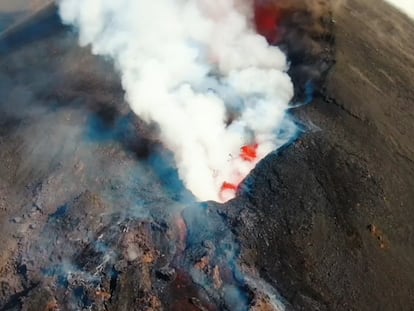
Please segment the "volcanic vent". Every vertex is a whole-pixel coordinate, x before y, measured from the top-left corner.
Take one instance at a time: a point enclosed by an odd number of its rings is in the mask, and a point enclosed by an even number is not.
[[[55,79],[33,85],[40,112],[22,126],[30,141],[25,143],[28,150],[36,150],[36,158],[27,157],[41,173],[27,183],[21,195],[27,199],[25,216],[14,220],[21,230],[31,230],[31,238],[20,238],[16,260],[17,273],[11,278],[19,285],[4,287],[1,298],[2,308],[20,307],[24,310],[84,310],[212,310],[284,310],[283,300],[272,287],[262,280],[253,265],[239,263],[240,249],[223,205],[198,203],[181,186],[179,177],[198,200],[226,201],[249,185],[242,182],[252,168],[267,154],[290,140],[296,134],[296,128],[286,115],[290,101],[303,95],[295,92],[288,72],[302,71],[307,81],[315,82],[314,76],[305,75],[316,62],[293,62],[290,55],[296,23],[302,24],[302,19],[292,18],[303,9],[288,1],[90,1],[62,0],[58,11],[65,22],[75,25],[82,45],[89,45],[93,53],[105,58],[92,57],[87,49],[78,49],[73,40],[75,35],[66,28],[60,29],[56,37],[39,42],[25,52],[42,60],[30,64],[34,57],[25,57],[23,64]],[[143,158],[137,161],[136,143],[155,133],[164,145],[153,143]],[[66,63],[75,63],[74,68],[61,70],[59,61],[46,61],[52,50],[57,59],[70,59]],[[17,64],[10,61],[20,82],[31,80],[28,72],[21,73]],[[121,101],[123,88],[127,102],[136,115]],[[123,85],[118,85],[113,66],[118,71]],[[57,146],[58,153],[50,152],[50,145]],[[35,226],[26,226],[25,219],[35,222]],[[57,140],[52,144],[46,138],[52,136]],[[13,111],[13,118],[20,118],[19,112]],[[299,42],[309,42],[305,35]],[[137,116],[148,124],[143,126]]]
[[[60,2],[60,14],[65,23],[75,25],[78,31],[81,45],[91,45],[94,54],[111,57],[120,73],[127,100],[134,112],[145,121],[157,123],[160,138],[166,147],[173,152],[179,174],[185,185],[198,199],[222,201],[234,196],[234,189],[228,185],[237,185],[248,173],[260,159],[289,140],[296,133],[293,124],[286,121],[286,110],[293,95],[293,85],[287,73],[288,67],[286,56],[278,47],[270,45],[264,37],[256,32],[255,20],[260,31],[265,31],[267,35],[274,35],[269,29],[277,26],[276,15],[266,15],[258,2],[254,4],[247,0],[225,1],[119,1],[115,3],[103,1],[81,1],[65,0]],[[290,133],[280,138],[280,130]],[[246,150],[250,155],[246,160]]]

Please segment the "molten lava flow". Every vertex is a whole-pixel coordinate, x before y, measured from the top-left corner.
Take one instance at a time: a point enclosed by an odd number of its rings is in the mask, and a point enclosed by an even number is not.
[[[241,147],[240,152],[239,158],[244,162],[249,164],[249,170],[252,169],[259,159],[258,156],[258,150],[259,144],[251,144],[253,145],[248,145]],[[239,189],[241,183],[247,174],[243,174],[238,176],[236,182],[228,182],[226,181],[222,184],[220,192],[220,197],[222,201],[226,201],[234,197],[236,193]]]
[[[237,191],[238,187],[239,186],[231,183],[225,182],[224,182],[221,189],[222,192],[229,190],[232,191]]]
[[[223,182],[219,195],[219,197],[222,202],[226,202],[231,199],[234,198],[237,191],[239,187],[239,182],[238,184],[226,182]]]
[[[246,161],[253,162],[256,160],[257,156],[257,152],[258,144],[253,144],[255,145],[251,145],[243,146],[241,149],[241,153],[240,155],[242,159]]]
[[[269,43],[277,43],[277,35],[278,35],[277,31],[281,16],[279,9],[276,6],[273,1],[265,0],[254,0],[254,11],[255,23],[257,32],[266,38]]]

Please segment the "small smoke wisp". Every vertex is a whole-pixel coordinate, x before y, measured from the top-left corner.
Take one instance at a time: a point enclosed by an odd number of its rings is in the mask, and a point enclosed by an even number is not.
[[[285,143],[288,138],[278,136],[290,101],[293,95],[293,85],[287,72],[287,59],[279,47],[271,46],[265,38],[256,32],[254,2],[246,0],[61,0],[59,8],[63,22],[78,28],[81,46],[90,45],[94,54],[112,58],[119,71],[128,102],[135,113],[146,122],[156,122],[160,131],[160,138],[166,147],[173,152],[180,177],[188,189],[200,200],[226,201],[234,196],[239,184],[262,158]],[[267,26],[266,21],[260,24],[262,28]]]

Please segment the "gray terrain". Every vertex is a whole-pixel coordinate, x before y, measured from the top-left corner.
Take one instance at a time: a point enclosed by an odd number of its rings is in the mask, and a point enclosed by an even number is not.
[[[42,6],[42,1],[6,1],[0,4],[0,182],[0,310],[151,310],[196,311],[230,310],[275,311],[282,300],[287,310],[414,310],[414,38],[414,22],[386,4],[378,0],[284,1],[295,3],[286,8],[285,30],[280,43],[292,62],[291,72],[296,88],[296,100],[309,102],[292,108],[290,113],[303,130],[296,140],[265,158],[245,180],[236,198],[226,204],[196,203],[179,181],[171,156],[158,142],[153,126],[144,124],[127,108],[117,73],[109,61],[92,56],[89,50],[78,48],[76,33],[60,24],[53,5]],[[308,81],[312,81],[312,93],[308,92]]]

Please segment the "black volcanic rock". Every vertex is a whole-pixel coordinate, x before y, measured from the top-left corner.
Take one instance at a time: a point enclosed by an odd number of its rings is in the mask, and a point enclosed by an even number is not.
[[[76,35],[59,26],[39,40],[25,32],[25,25],[53,25],[59,21],[46,10],[9,32],[10,37],[0,47],[0,247],[0,310],[23,310],[89,309],[98,310],[207,310],[236,309],[241,298],[259,311],[269,308],[268,298],[246,281],[245,275],[260,277],[276,288],[286,303],[287,310],[412,310],[414,293],[414,223],[413,90],[413,23],[383,3],[375,0],[331,1],[336,11],[325,19],[314,21],[311,6],[284,22],[291,27],[298,27],[306,20],[307,27],[292,31],[284,43],[289,56],[297,94],[306,93],[307,81],[313,77],[323,85],[315,90],[313,104],[292,109],[292,115],[301,123],[305,133],[294,142],[264,159],[246,180],[237,198],[224,205],[208,203],[195,210],[171,165],[169,156],[153,138],[153,131],[132,114],[124,101],[119,79],[111,64],[78,47]],[[325,81],[326,69],[333,63],[334,42],[337,63]],[[291,1],[303,6],[317,1]],[[302,35],[307,39],[303,44],[295,44]],[[188,271],[199,277],[197,285]],[[303,51],[308,44],[319,48]],[[334,23],[336,38],[335,42],[331,30]],[[229,291],[237,298],[227,299]]]
[[[243,251],[243,261],[255,265],[263,277],[276,287],[291,304],[292,310],[412,310],[414,305],[414,214],[411,208],[414,204],[414,159],[412,134],[414,130],[413,114],[414,82],[410,77],[414,72],[414,59],[407,55],[414,55],[414,23],[386,5],[377,1],[353,1],[341,5],[334,15],[336,22],[337,62],[313,104],[296,109],[293,113],[308,130],[296,142],[269,156],[260,163],[248,178],[238,198],[226,205],[226,212],[238,235]],[[390,31],[394,34],[390,40],[384,40],[384,34]],[[380,21],[381,27],[374,26]]]

